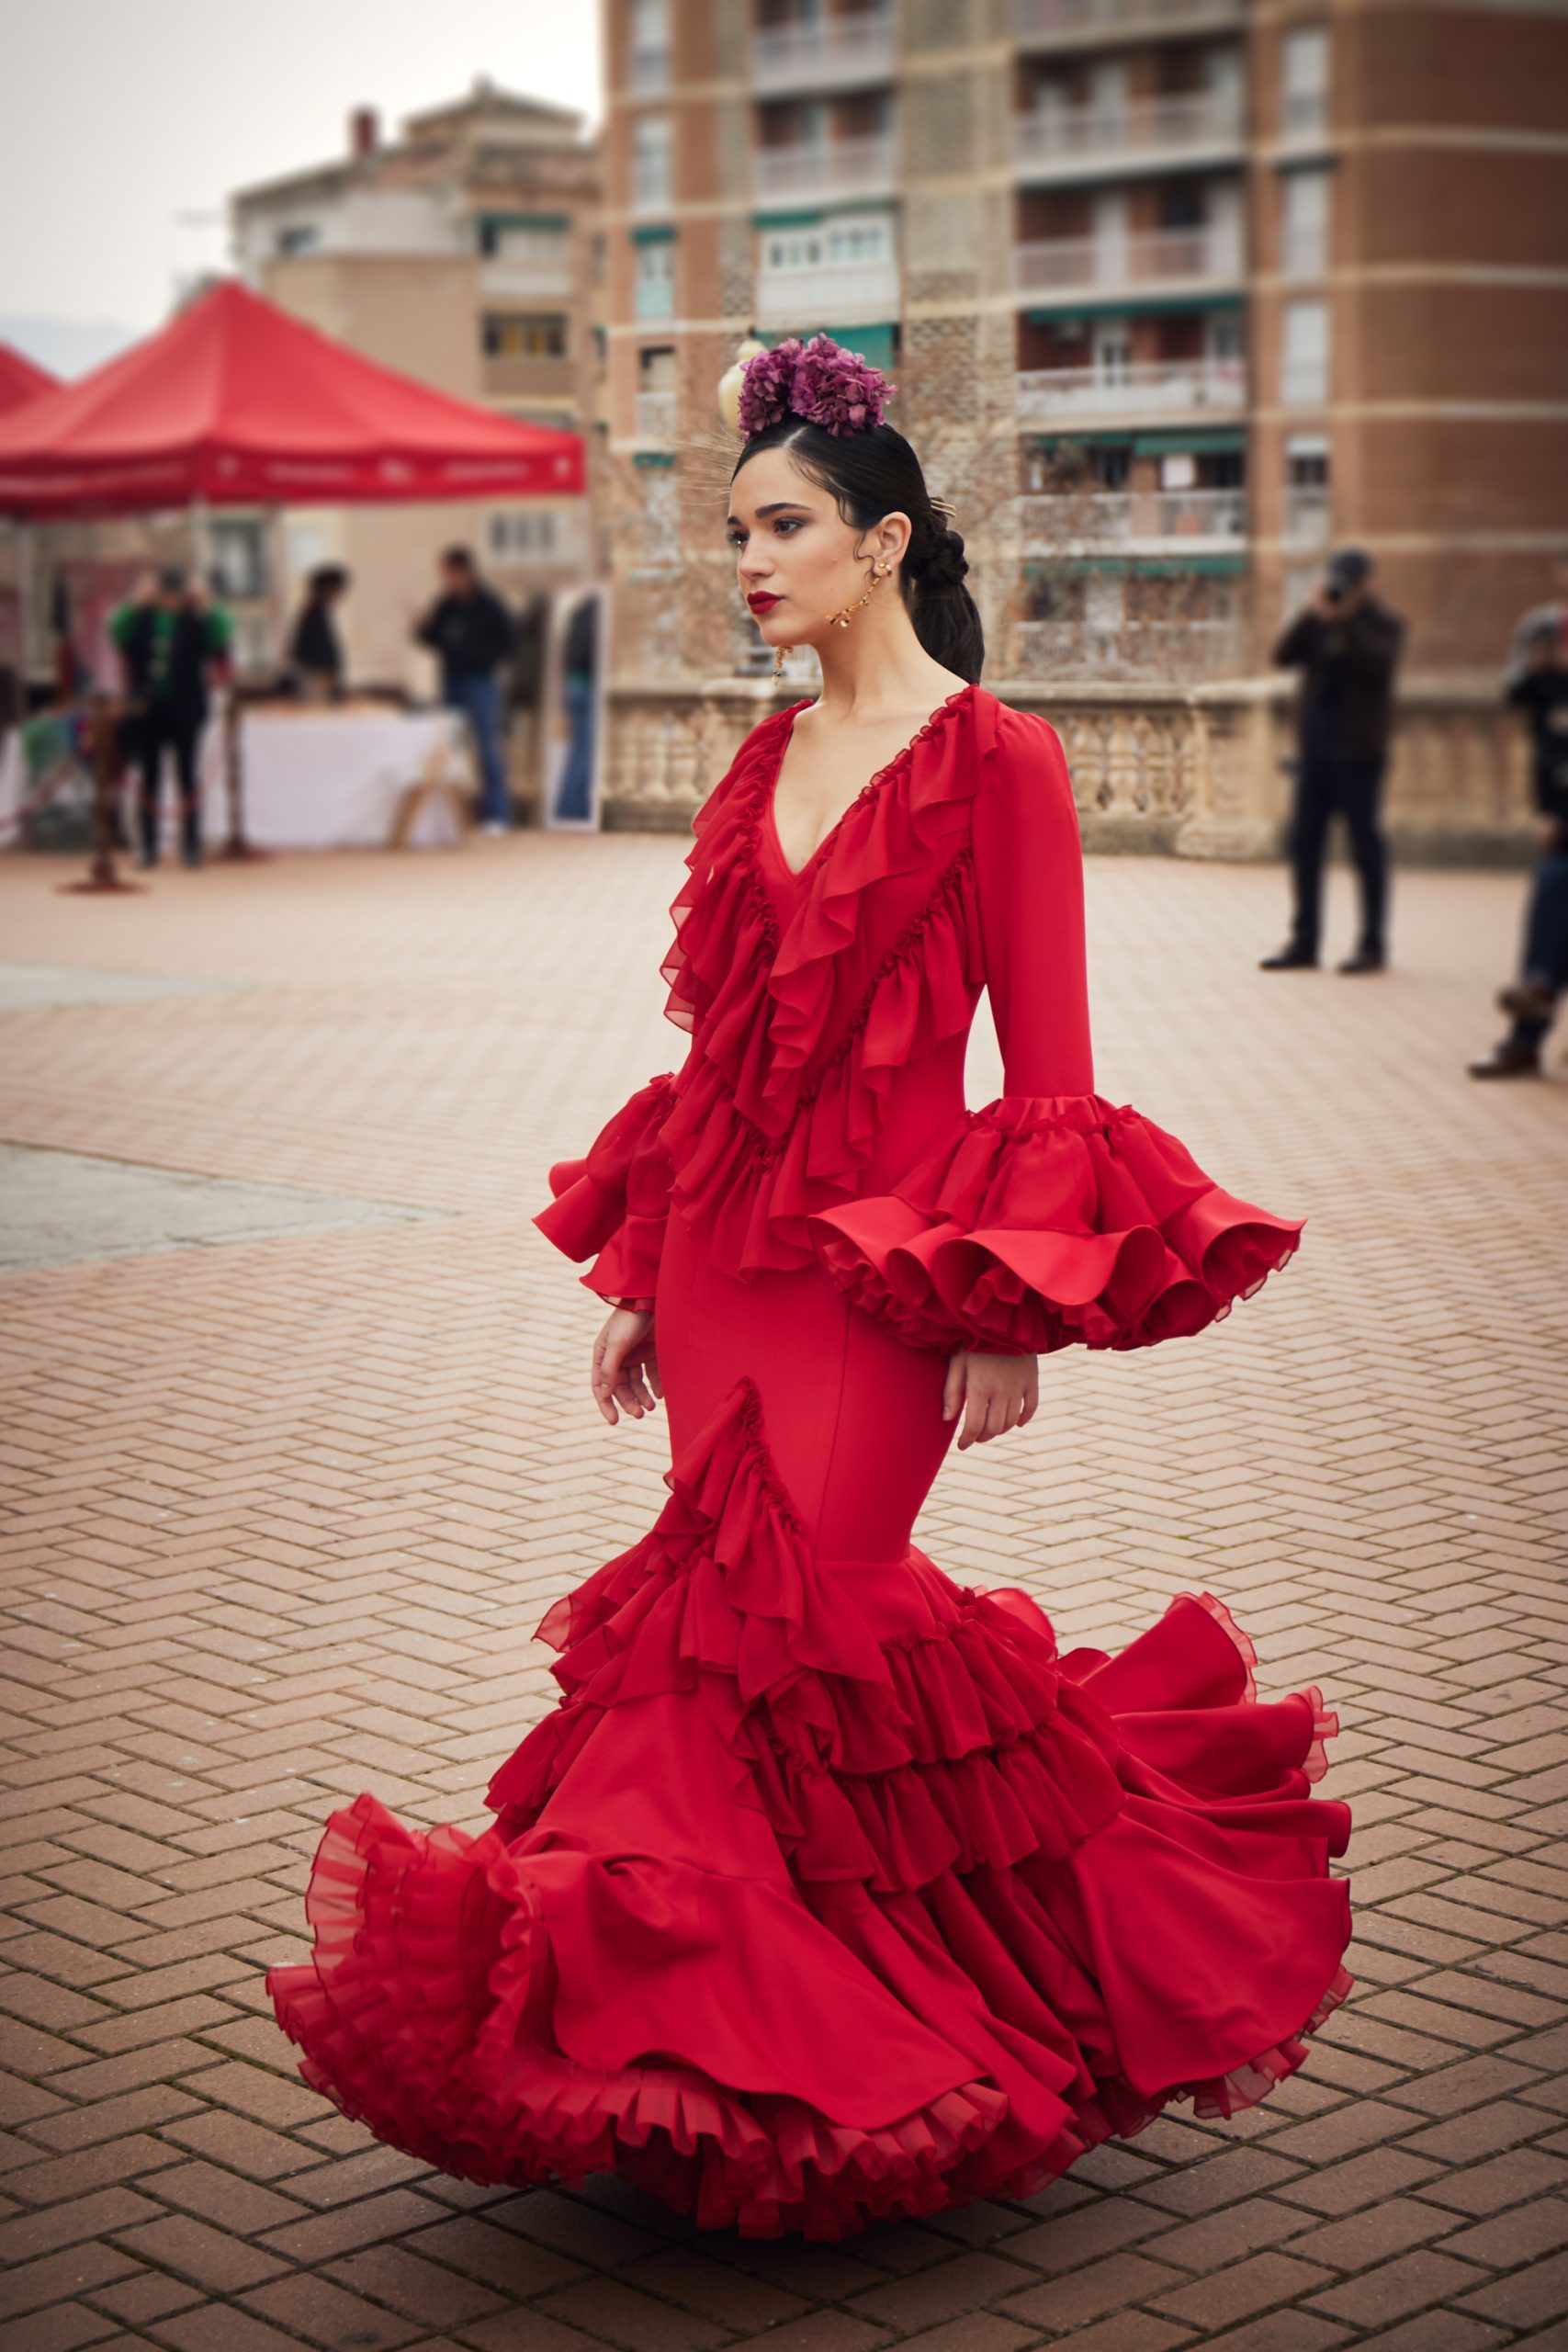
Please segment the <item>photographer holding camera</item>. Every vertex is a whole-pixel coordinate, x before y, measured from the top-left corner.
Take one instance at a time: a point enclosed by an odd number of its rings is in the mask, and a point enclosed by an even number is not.
[[[1303,672],[1298,708],[1299,750],[1291,831],[1294,901],[1291,937],[1282,950],[1260,961],[1262,970],[1315,968],[1319,956],[1323,860],[1330,820],[1337,809],[1346,820],[1359,878],[1361,907],[1360,938],[1355,953],[1337,966],[1342,973],[1369,973],[1385,968],[1388,856],[1379,820],[1379,802],[1389,747],[1393,682],[1404,637],[1404,623],[1371,593],[1372,559],[1361,548],[1347,548],[1334,554],[1314,598],[1289,625],[1273,649],[1274,664]]]

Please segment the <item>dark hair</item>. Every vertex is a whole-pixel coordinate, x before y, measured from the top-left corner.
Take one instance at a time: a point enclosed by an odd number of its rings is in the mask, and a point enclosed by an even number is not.
[[[920,645],[936,662],[970,682],[978,682],[984,663],[984,639],[979,611],[964,582],[968,568],[962,537],[947,523],[947,509],[931,500],[916,451],[898,431],[885,423],[840,436],[795,415],[787,415],[749,438],[732,471],[732,481],[748,460],[766,449],[785,448],[804,477],[832,494],[843,521],[864,532],[893,512],[908,514],[913,527],[900,574],[901,590]]]
[[[458,570],[473,577],[476,572],[475,560],[470,549],[464,545],[452,545],[443,551],[440,560],[444,567]]]
[[[309,594],[317,600],[346,593],[351,582],[351,575],[345,567],[334,562],[316,566],[308,575],[307,585]]]

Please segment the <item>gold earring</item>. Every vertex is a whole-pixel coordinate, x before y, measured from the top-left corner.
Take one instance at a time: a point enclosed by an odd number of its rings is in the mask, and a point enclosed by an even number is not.
[[[893,566],[877,560],[873,562],[871,583],[861,598],[828,617],[828,626],[848,628],[852,615],[868,603],[883,579],[891,575]]]
[[[784,650],[781,643],[773,649],[773,679],[776,683],[782,678],[784,668]]]

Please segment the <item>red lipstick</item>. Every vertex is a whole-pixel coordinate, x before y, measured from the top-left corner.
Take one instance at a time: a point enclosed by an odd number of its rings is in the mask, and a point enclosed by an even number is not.
[[[750,608],[755,613],[765,613],[782,600],[779,596],[768,592],[756,592],[748,595],[747,600]]]

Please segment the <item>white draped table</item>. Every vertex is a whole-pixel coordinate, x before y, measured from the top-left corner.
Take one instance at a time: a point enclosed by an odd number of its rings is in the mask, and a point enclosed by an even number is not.
[[[414,712],[351,704],[333,707],[290,705],[246,708],[240,720],[244,833],[256,847],[276,849],[386,847],[391,842],[404,796],[421,785],[471,794],[474,772],[462,716],[445,709]],[[462,832],[448,792],[432,788],[423,797],[404,839],[412,846],[446,846],[460,841]],[[209,848],[217,848],[227,835],[227,810],[221,739],[217,727],[209,730],[204,759],[204,832]],[[165,783],[164,833],[174,836],[172,780]]]

